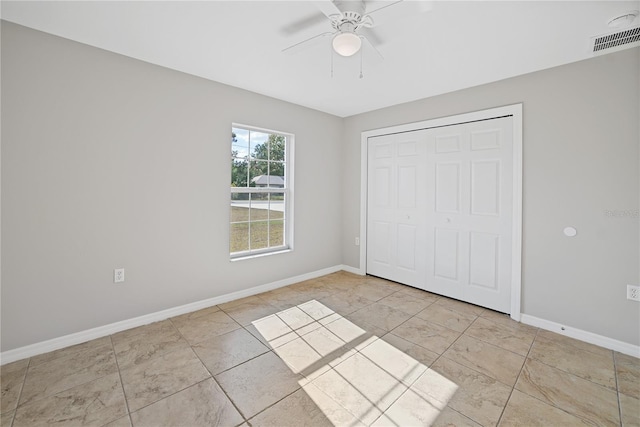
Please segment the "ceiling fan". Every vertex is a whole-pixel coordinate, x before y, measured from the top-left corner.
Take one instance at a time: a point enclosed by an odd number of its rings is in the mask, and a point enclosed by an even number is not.
[[[290,52],[309,45],[314,41],[331,37],[332,51],[344,57],[352,56],[358,52],[362,52],[363,40],[381,58],[383,58],[376,46],[384,42],[374,29],[381,22],[388,21],[391,16],[388,12],[401,4],[405,6],[411,4],[418,6],[418,12],[426,11],[425,5],[431,2],[406,0],[384,1],[342,0],[313,1],[321,13],[293,23],[282,29],[286,33],[295,33],[315,24],[320,20],[328,19],[333,31],[327,31],[296,43],[284,49],[283,52]],[[405,12],[415,12],[409,10]],[[362,69],[360,75],[362,79]]]

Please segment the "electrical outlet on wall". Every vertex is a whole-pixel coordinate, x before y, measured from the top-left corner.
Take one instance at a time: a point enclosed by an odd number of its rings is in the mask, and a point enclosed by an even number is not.
[[[627,285],[627,299],[636,301],[640,301],[640,286],[631,285]]]
[[[119,268],[114,270],[114,283],[117,283],[124,282],[125,278],[125,275],[124,268]]]

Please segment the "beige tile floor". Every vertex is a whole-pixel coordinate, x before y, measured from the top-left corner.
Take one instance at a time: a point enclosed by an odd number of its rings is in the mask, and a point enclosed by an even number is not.
[[[159,322],[2,366],[1,426],[74,425],[143,426],[179,425],[184,426],[289,426],[355,425],[395,426],[442,425],[471,426],[485,425],[560,426],[587,425],[640,426],[640,359],[517,323],[499,313],[379,279],[341,272]]]

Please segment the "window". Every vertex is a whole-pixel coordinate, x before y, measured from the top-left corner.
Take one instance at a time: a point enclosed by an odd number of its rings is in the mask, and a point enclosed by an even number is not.
[[[292,135],[237,125],[233,125],[232,130],[231,147],[230,252],[231,258],[236,258],[291,249],[292,223],[291,207],[292,201]]]

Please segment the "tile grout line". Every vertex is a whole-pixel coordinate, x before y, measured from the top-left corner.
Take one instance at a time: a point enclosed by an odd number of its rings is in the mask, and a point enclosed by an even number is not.
[[[380,416],[374,420],[373,424],[374,423],[383,416],[384,416],[389,409],[406,394],[411,391],[416,394],[419,394],[412,390],[413,385],[427,372],[429,368],[425,366],[425,371],[413,380],[410,385],[406,385],[403,381],[398,379],[392,374],[384,368],[377,363],[362,353],[362,356],[366,358],[372,363],[395,379],[401,385],[405,387],[404,391],[398,395],[398,397],[391,402],[388,406],[386,410],[382,411]],[[419,364],[423,364],[422,363],[416,360]]]
[[[443,350],[433,362],[430,366],[431,366],[438,362],[444,355],[464,334],[477,320],[480,316],[476,314],[476,318],[461,332],[459,332],[459,335],[452,343]],[[436,323],[438,325],[445,328],[455,332],[458,332],[446,327],[447,326],[440,325]],[[472,368],[466,367],[480,373],[482,373]],[[430,321],[424,319],[417,318],[428,322]],[[449,310],[452,311],[456,310]],[[455,362],[458,363],[460,362]],[[462,365],[465,366],[467,365]]]
[[[57,391],[50,394],[46,394],[30,401],[26,403],[32,403],[52,397],[80,386],[94,382],[104,378],[112,374],[107,373],[79,383]],[[72,358],[76,355],[74,353],[65,356],[61,356],[33,365],[34,368],[63,358]],[[29,362],[20,394],[20,400],[22,397],[23,389],[26,382],[28,371],[32,366],[31,364],[33,357],[29,358]],[[97,340],[104,340],[108,337],[113,351],[113,344],[112,346],[110,335],[96,339]],[[95,351],[95,349],[91,350],[85,349],[77,352],[78,354],[86,351],[88,352]],[[79,344],[79,345],[91,342],[96,340],[90,340]],[[54,351],[62,350],[75,346],[69,346]],[[118,370],[117,363],[116,365],[116,370]],[[114,360],[116,359],[114,351]]]
[[[516,380],[511,388],[511,390],[499,417],[497,423],[499,426],[505,411],[510,401],[519,379],[522,374],[525,365],[529,357],[530,352],[533,347],[539,331],[539,328],[536,328],[536,333],[530,345],[521,367],[516,378]]]
[[[115,350],[115,346],[113,342],[113,335],[109,335],[109,337],[114,355],[117,370],[124,399],[125,403],[125,407],[129,421],[130,425],[133,426],[130,409],[129,406],[128,401],[124,387],[124,385],[120,368],[117,355]]]
[[[455,363],[457,363],[473,371],[486,376],[494,380],[499,384],[503,384],[508,387],[511,387],[511,391],[509,397],[506,402],[502,409],[502,411],[498,421],[500,420],[513,391],[515,384],[515,382],[513,386],[509,386],[505,384],[501,381],[491,376],[481,372],[476,369],[472,367],[467,366],[457,361],[448,358],[444,355],[450,348],[454,346],[457,341],[464,336],[467,331],[475,324],[478,319],[482,318],[497,324],[490,319],[485,318],[478,314],[477,314],[474,319],[459,335],[433,362],[430,366],[429,369],[441,359],[451,360]],[[488,343],[483,340],[475,339],[479,341],[493,346],[502,350],[509,351],[514,354],[521,356],[522,355],[492,344]],[[466,414],[456,411],[457,412],[475,422],[480,423]],[[456,310],[445,307],[446,309],[454,313],[463,314],[467,313],[462,313]],[[521,368],[520,367],[520,373],[524,365],[526,361],[526,355]],[[534,337],[527,353],[529,352],[533,344],[535,337]],[[437,325],[444,327],[453,331],[453,330],[443,325]],[[449,407],[448,402],[446,406],[455,411],[454,409]],[[516,382],[520,374],[516,378]],[[425,319],[419,318],[420,319],[426,321]],[[537,329],[536,332],[537,335]]]
[[[11,422],[9,423],[9,427],[12,427],[15,421],[16,416],[18,412],[18,410],[20,406],[20,402],[26,381],[29,369],[31,366],[32,360],[31,356],[28,360],[23,379],[21,385],[17,400],[16,401],[16,406],[13,412],[13,414],[11,418]]]
[[[193,350],[196,355],[201,361],[207,370],[211,375],[213,377],[229,371],[230,370],[238,366],[242,365],[263,355],[271,351],[266,345],[265,348],[268,349],[264,352],[250,358],[244,361],[223,370],[219,372],[214,375],[211,372],[202,361],[199,356],[195,350]],[[247,330],[243,327],[211,338],[218,337],[243,329],[263,345],[265,344],[256,338]],[[197,343],[194,343],[194,345],[198,345],[206,340],[204,340]]]
[[[300,390],[304,390],[304,387],[300,385],[298,380],[298,386],[293,392],[287,394],[280,399],[264,408],[249,418],[245,418],[246,422],[250,425],[252,425],[250,421],[262,413],[273,407],[277,404],[295,393]],[[271,344],[266,344],[270,347],[266,347],[269,349],[268,352],[272,352],[279,360],[286,364],[279,355],[275,352],[275,348],[272,347]],[[317,320],[308,313],[299,307],[300,303],[288,308],[298,307],[303,313],[307,314],[307,316],[311,317],[313,321],[319,323],[320,318]],[[301,335],[295,330],[288,325],[284,320],[280,319],[280,316],[277,316],[277,312],[275,315],[287,325],[297,337],[303,339]],[[248,362],[266,353],[260,355],[239,364],[233,367],[228,369],[229,370]],[[256,337],[244,326],[242,326],[249,334],[259,341],[261,341]],[[308,379],[306,376],[298,374],[304,378],[304,379]],[[321,299],[317,300],[316,298],[312,298],[320,303]],[[310,381],[306,384],[310,384],[314,381]],[[359,418],[352,414],[357,420]],[[322,390],[319,391],[326,395]],[[280,347],[286,344],[287,343],[280,345]],[[324,316],[323,319],[329,316]],[[333,369],[332,366],[328,368]],[[329,296],[333,296],[333,293],[330,295]],[[321,325],[324,327],[327,325]],[[331,399],[328,395],[327,397]],[[320,376],[324,375],[324,373],[321,375]],[[347,410],[347,412],[351,412]],[[342,405],[339,406],[342,407]],[[297,328],[300,329],[302,328]],[[347,408],[342,408],[345,409]]]
[[[541,360],[531,357],[531,350],[532,350],[541,330],[540,328],[536,328],[536,333],[527,352],[524,362],[517,377],[516,382],[513,386],[507,403],[503,409],[500,419],[501,420],[507,405],[510,400],[514,390],[518,390],[516,388],[517,381],[521,375],[527,360],[533,360],[539,363],[562,372],[569,375],[589,382],[606,390],[612,390],[604,385],[565,370],[557,366],[551,365]],[[569,412],[565,409],[541,400],[536,397],[523,392],[526,395],[563,412],[574,417],[584,419],[578,415]],[[587,351],[588,353],[598,355],[598,353]],[[614,360],[614,375],[616,374],[615,369],[615,357]],[[560,343],[552,343],[556,346],[560,346]],[[616,383],[616,391],[619,395],[617,388],[617,382]],[[618,401],[619,411],[621,411],[619,402]],[[617,381],[617,375],[615,380]]]
[[[594,422],[588,418],[584,418],[582,415],[574,413],[568,411],[563,407],[556,406],[556,405],[542,400],[525,392],[518,390],[519,391],[527,396],[536,400],[544,404],[548,405],[569,415],[589,423]],[[525,364],[527,360],[532,360],[536,362],[544,365],[553,369],[556,369],[566,374],[592,383],[607,390],[613,391],[611,389],[602,385],[570,373],[552,365],[543,362],[537,359],[531,358],[528,353]],[[538,328],[536,335],[530,349],[532,349],[539,332],[543,329]],[[521,378],[519,374],[518,379]],[[514,385],[514,390],[517,390],[515,387]],[[524,365],[522,369],[524,371]]]
[[[211,375],[210,377],[214,382],[218,386],[229,402],[234,408],[242,418],[244,422],[248,422],[248,418],[245,415],[240,409],[229,395],[222,385],[209,370],[204,363],[200,360],[203,365],[207,371]],[[202,380],[205,381],[209,379],[209,378]],[[196,352],[196,356],[199,357]],[[239,364],[235,366],[240,366]],[[267,353],[262,353],[265,354]]]
[[[377,404],[373,402],[359,390],[346,378],[339,372],[335,369],[331,368],[336,374],[348,383],[352,385],[355,390],[358,391],[363,398],[370,403],[370,406],[376,408],[381,412],[381,417],[383,413],[384,415],[384,411],[380,410]],[[330,396],[326,394],[323,390],[316,386],[318,389],[326,395],[333,401],[348,412],[353,415],[353,416],[364,424],[364,420],[359,416],[358,416],[342,405]],[[318,377],[324,376],[329,370]],[[373,421],[375,422],[379,417],[378,417]]]
[[[505,382],[486,373],[480,371],[473,366],[469,366],[462,362],[451,358],[444,355],[444,353],[454,346],[457,341],[465,335],[463,334],[457,338],[455,342],[453,343],[443,352],[442,357],[481,374],[487,376],[508,387],[512,388],[513,386]],[[480,339],[476,338],[472,336],[464,336],[468,339],[471,339],[480,343],[487,346],[494,347],[495,349],[508,352],[516,356],[524,358],[523,365],[527,358],[527,356],[512,351],[499,346]],[[518,372],[518,376],[519,374],[522,368],[522,366]],[[516,380],[517,382],[517,375]]]
[[[271,408],[283,400],[287,398],[300,390],[304,390],[302,386],[299,386],[298,388],[282,397],[282,398],[264,408],[249,418],[246,418],[245,421],[246,422],[251,425],[250,420],[254,419],[255,417]]]
[[[527,358],[535,340],[538,332],[539,328],[534,328],[536,329],[536,333],[530,344],[526,355],[519,353],[496,344],[494,344],[483,339],[476,337],[472,335],[467,335],[466,337],[497,348],[501,350],[506,351],[515,355],[523,357],[526,359]],[[445,351],[449,350],[458,340],[460,338],[479,320],[482,319],[490,322],[496,325],[500,326],[504,326],[497,322],[496,322],[489,318],[486,318],[478,314],[476,318],[471,323],[451,345]],[[474,368],[466,366],[469,368],[478,371]]]
[[[323,390],[314,384],[313,383],[316,379],[322,376],[328,372],[330,371],[327,371],[307,383],[306,385],[310,385],[312,386],[321,393],[329,399],[335,403],[346,412],[350,414],[355,420],[361,421],[359,417],[351,411],[350,410],[346,408],[339,402],[338,402],[329,395]],[[330,370],[334,370],[333,367],[330,367]],[[336,374],[339,375],[339,374],[336,370]],[[300,388],[304,389],[303,387]]]
[[[606,350],[608,352],[615,352],[615,350],[609,349],[596,344],[592,344],[572,337],[548,330],[543,329],[539,328],[542,333],[549,334],[560,337],[567,341],[563,345],[569,346],[577,351],[582,352],[588,353],[592,355],[598,356],[602,356],[602,353],[598,351],[595,351],[591,348],[595,347],[598,349]],[[543,337],[544,340],[552,341],[553,345],[561,345],[552,338]],[[572,344],[576,341],[579,345]],[[585,346],[581,348],[580,345]]]
[[[402,322],[394,328],[388,331],[385,331],[385,335],[390,333],[391,335],[393,331],[409,321],[414,318],[416,318],[422,321],[429,321],[419,317],[417,315],[428,308],[437,303],[440,298],[433,301],[415,314],[411,315],[405,312],[403,312],[411,317]],[[438,356],[428,367],[427,365],[425,372],[427,372],[433,364],[435,364],[450,347],[454,345],[455,343],[464,333],[479,317],[477,314],[475,319],[466,327],[464,331],[460,332],[460,335],[440,354]],[[403,396],[410,391],[412,386],[424,373],[423,373],[414,380],[411,385],[407,386],[401,381],[398,382],[407,388],[389,405],[388,410],[394,404]],[[374,362],[370,361],[382,369],[390,375],[395,378],[393,375]],[[422,348],[429,349],[421,345],[407,340],[409,342]],[[381,412],[381,414],[374,422],[381,418],[386,412],[386,410]],[[446,307],[446,309],[455,313],[462,314],[466,313],[461,313],[455,310],[452,310]],[[436,323],[437,325],[456,332],[460,331],[455,331],[443,325],[440,325]],[[400,290],[393,293],[403,292]],[[466,417],[472,419],[465,415],[461,414]],[[382,340],[382,337],[377,338]],[[358,349],[357,352],[361,352]],[[403,339],[405,338],[398,336]],[[363,354],[364,358],[366,356]],[[397,309],[401,311],[403,310]],[[392,334],[396,336],[398,335]],[[370,345],[374,343],[370,343]],[[355,417],[359,419],[359,417]],[[369,360],[371,359],[366,358]],[[445,406],[448,407],[448,405]],[[408,295],[410,294],[405,294]],[[391,307],[394,308],[396,307]],[[471,420],[474,421],[476,420]]]
[[[195,383],[184,388],[171,393],[161,398],[160,399],[147,404],[146,404],[132,412],[136,413],[148,407],[161,401],[177,394],[201,383],[211,378],[206,378],[202,380]]]
[[[617,374],[615,371],[615,357],[614,360],[614,378],[616,381],[616,386],[615,390],[602,384],[568,371],[560,367],[552,365],[541,360],[533,357],[529,357],[529,352],[526,357],[536,362],[551,368],[562,372],[563,373],[580,379],[591,383],[606,390],[618,392],[617,381]],[[561,344],[555,343],[553,345],[561,348]],[[589,354],[600,355],[595,353],[594,353],[587,351]],[[612,352],[614,350],[608,350]],[[537,339],[537,333],[536,336]],[[580,349],[577,350],[580,351]]]
[[[177,327],[171,322],[172,325],[180,335],[185,341],[188,346],[203,366],[205,370],[209,373],[210,377],[204,379],[181,389],[171,393],[155,401],[149,403],[139,408],[133,412],[138,412],[143,409],[148,407],[165,399],[175,395],[192,387],[210,379],[214,380],[225,394],[226,396],[226,393],[220,385],[200,358],[189,341],[185,338]],[[245,422],[246,420],[242,413],[236,408]],[[173,350],[164,354],[169,354],[179,350]],[[229,398],[230,401],[235,408],[233,401]],[[218,335],[220,336],[225,335],[227,333]],[[232,331],[226,332],[230,333],[234,331]],[[170,318],[166,320],[172,320]],[[127,402],[127,408],[128,406],[128,400]],[[130,418],[131,424],[133,424]],[[130,412],[128,416],[130,417]],[[235,329],[237,330],[241,328]],[[199,343],[195,343],[195,345]],[[126,401],[126,394],[125,399]]]
[[[433,361],[429,367],[431,370],[431,366],[435,365],[439,360],[443,358],[448,359],[444,355],[464,334],[477,320],[480,316],[476,314],[476,317],[459,335],[448,347],[439,354],[437,358]],[[472,418],[468,415],[460,413],[476,423],[481,424],[481,423]],[[472,368],[466,367],[472,371],[477,372],[483,375],[486,375]],[[454,310],[449,310],[455,313],[463,314],[465,313],[460,313]],[[449,402],[446,403],[445,408],[449,407]],[[455,361],[454,361],[456,363],[460,363]],[[463,366],[467,367],[464,364]],[[455,410],[452,407],[451,409]]]
[[[437,298],[436,300],[430,303],[417,313],[413,315],[410,315],[410,317],[401,323],[391,330],[386,332],[387,333],[391,333],[395,330],[414,318],[420,313],[437,302]],[[418,317],[417,318],[423,321],[425,320]],[[422,347],[420,344],[414,343],[414,344],[418,345]],[[400,292],[402,291],[397,291]],[[408,314],[410,313],[405,313]]]
[[[618,406],[620,424],[621,426],[623,422],[622,409],[622,405],[620,396],[620,392],[618,379],[617,358],[615,357],[615,353],[616,352],[612,351],[613,363],[614,371],[614,375],[616,387],[616,391]]]
[[[214,376],[206,365],[202,360],[193,346],[199,344],[197,343],[193,344],[187,340],[177,326],[169,319],[176,330],[189,346],[189,347],[193,353],[200,362],[207,372],[209,373],[210,377],[203,380],[186,388],[175,393],[174,394],[201,383],[211,378],[220,389],[231,404],[234,408],[240,415],[244,422],[249,422],[241,410],[236,405],[224,389],[220,383],[216,380]],[[241,329],[247,330],[234,319],[231,319],[241,327],[228,332],[217,336],[221,336],[235,331]],[[224,312],[218,305],[219,310]],[[206,340],[200,341],[202,342]]]

